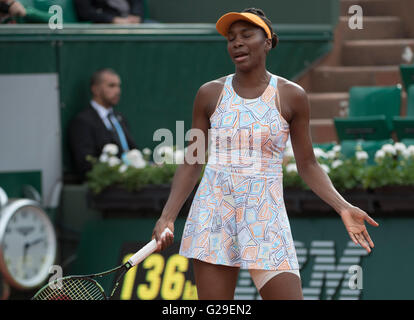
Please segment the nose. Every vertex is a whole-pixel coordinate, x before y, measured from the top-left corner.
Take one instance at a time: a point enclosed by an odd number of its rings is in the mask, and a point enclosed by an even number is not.
[[[242,41],[241,37],[237,36],[236,36],[233,42],[233,46],[234,48],[238,48],[244,45],[243,41]]]

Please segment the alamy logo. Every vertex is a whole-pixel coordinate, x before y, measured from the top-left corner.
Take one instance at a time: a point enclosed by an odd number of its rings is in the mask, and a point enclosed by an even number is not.
[[[50,29],[53,30],[59,29],[59,30],[63,29],[63,11],[61,6],[57,5],[53,5],[49,7],[49,13],[53,15],[49,18],[49,22],[48,24]]]
[[[295,246],[298,260],[301,271],[303,295],[305,300],[330,300],[334,299],[345,300],[358,300],[361,298],[363,274],[360,266],[362,261],[362,257],[368,255],[367,251],[350,241],[349,241],[341,256],[337,260],[335,245],[335,241],[311,241],[310,248],[306,248],[303,242],[295,241]],[[250,278],[250,273],[246,270],[241,270],[240,273],[235,295],[235,299],[261,299]],[[310,280],[306,282],[303,281],[302,273],[309,268],[311,268]]]
[[[62,287],[62,282],[61,280],[63,273],[62,267],[58,265],[52,265],[49,269],[49,273],[53,274],[52,275],[49,279],[49,282],[48,282],[50,289],[54,290],[57,289],[61,289]]]
[[[354,14],[349,18],[348,22],[348,25],[351,30],[359,29],[363,29],[363,10],[361,6],[357,5],[352,5],[351,7],[350,5],[348,12],[350,14]]]

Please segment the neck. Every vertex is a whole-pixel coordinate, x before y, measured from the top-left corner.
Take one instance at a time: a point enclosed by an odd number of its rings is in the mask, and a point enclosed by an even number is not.
[[[92,99],[100,105],[106,108],[106,109],[110,109],[112,106],[104,101],[98,97],[95,97]]]
[[[258,84],[263,83],[268,83],[269,79],[269,75],[264,65],[259,67],[253,68],[247,71],[236,69],[234,79],[238,84],[239,86],[244,87],[256,87]]]

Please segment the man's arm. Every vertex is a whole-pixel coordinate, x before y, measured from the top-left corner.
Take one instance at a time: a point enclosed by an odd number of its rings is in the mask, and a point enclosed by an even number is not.
[[[90,162],[86,160],[87,155],[95,156],[99,156],[94,153],[96,153],[95,144],[94,140],[93,129],[89,123],[84,119],[78,116],[71,124],[69,130],[69,141],[70,149],[75,166],[78,173],[84,177],[85,173],[90,170],[92,166]]]

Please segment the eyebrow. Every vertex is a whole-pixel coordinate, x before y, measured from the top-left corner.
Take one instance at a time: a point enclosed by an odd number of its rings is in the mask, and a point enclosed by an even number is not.
[[[247,26],[243,27],[240,31],[241,32],[253,30],[255,28],[252,26]],[[231,34],[235,33],[234,32],[230,30],[228,31],[228,35]]]

